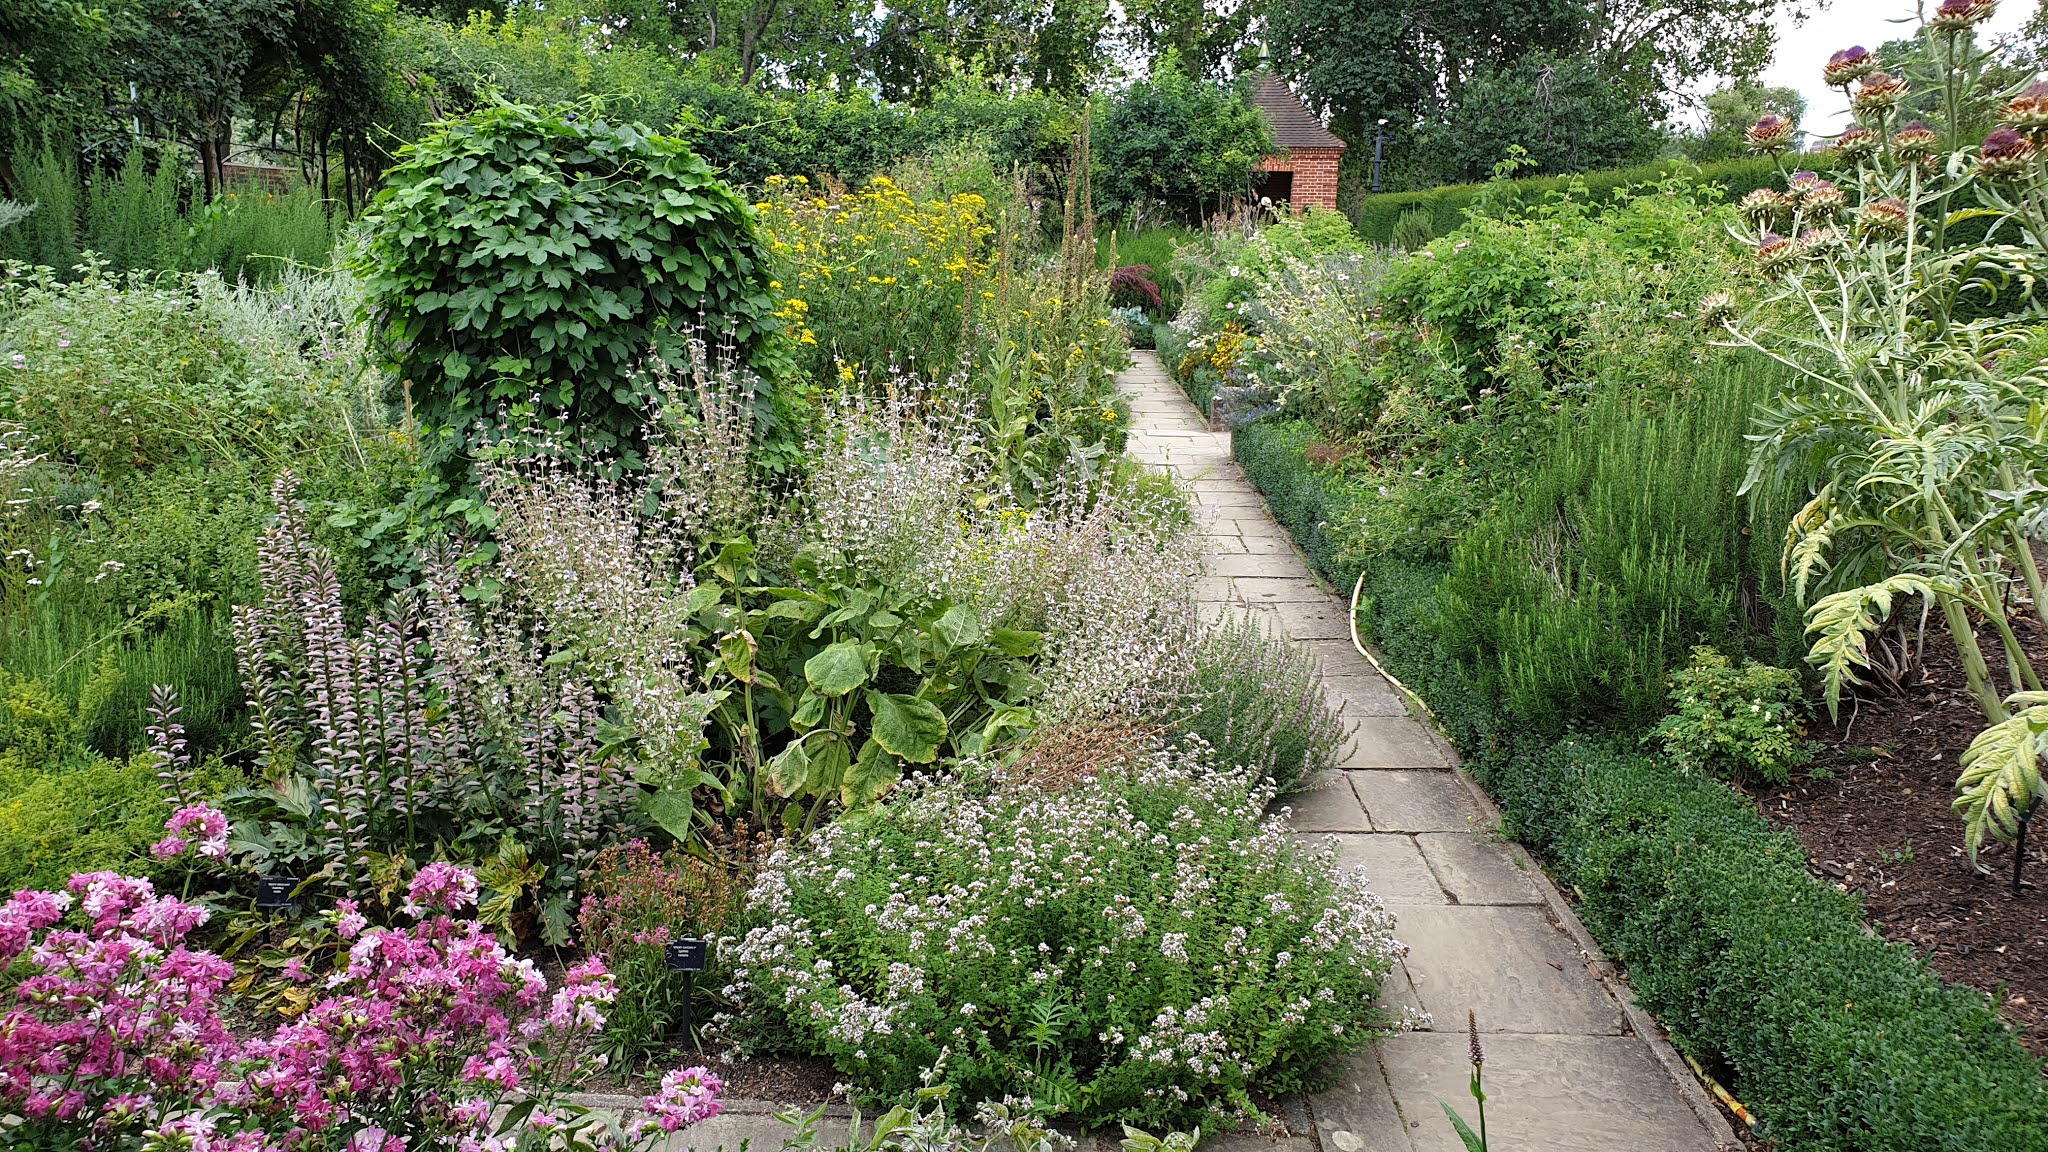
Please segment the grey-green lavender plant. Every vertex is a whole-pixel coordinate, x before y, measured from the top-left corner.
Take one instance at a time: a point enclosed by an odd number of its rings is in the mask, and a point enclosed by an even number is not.
[[[1255,769],[1281,792],[1291,791],[1316,773],[1334,767],[1347,735],[1344,723],[1324,692],[1321,669],[1307,649],[1269,632],[1252,621],[1233,616],[1201,628],[1192,640],[1187,672],[1167,715],[1170,727],[1201,737],[1223,763]]]

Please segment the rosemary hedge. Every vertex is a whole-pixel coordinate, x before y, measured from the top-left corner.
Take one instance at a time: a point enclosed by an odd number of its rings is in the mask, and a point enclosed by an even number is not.
[[[1517,713],[1497,691],[1502,679],[1445,649],[1438,595],[1445,568],[1381,561],[1368,571],[1365,622],[1400,674],[1425,695],[1467,758],[1467,766],[1501,804],[1512,834],[1543,857],[1560,883],[1579,897],[1585,923],[1627,968],[1641,1002],[1760,1119],[1758,1134],[1787,1148],[1848,1152],[2009,1152],[2048,1148],[2048,1080],[1978,992],[1945,984],[1912,950],[1867,933],[1856,901],[1812,880],[1796,839],[1762,819],[1739,791],[1636,752],[1636,732],[1562,735]],[[1360,570],[1343,545],[1343,526],[1360,520],[1371,489],[1311,464],[1305,452],[1315,438],[1306,424],[1256,423],[1237,432],[1234,453],[1279,517],[1325,574],[1348,589]]]

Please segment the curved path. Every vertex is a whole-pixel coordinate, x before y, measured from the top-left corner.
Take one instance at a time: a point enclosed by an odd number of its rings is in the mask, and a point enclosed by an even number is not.
[[[1339,767],[1284,801],[1300,834],[1336,837],[1344,860],[1364,866],[1373,888],[1397,915],[1397,934],[1411,949],[1386,999],[1433,1016],[1434,1025],[1391,1038],[1372,1053],[1348,1060],[1337,1083],[1306,1101],[1312,1136],[1283,1141],[1328,1152],[1462,1152],[1438,1100],[1473,1118],[1467,1086],[1467,1011],[1476,1012],[1486,1056],[1489,1134],[1494,1148],[1530,1152],[1692,1152],[1739,1147],[1721,1114],[1622,984],[1546,877],[1497,833],[1498,811],[1454,768],[1454,758],[1350,642],[1349,604],[1323,587],[1232,458],[1229,433],[1213,431],[1151,351],[1140,351],[1118,382],[1133,406],[1128,454],[1185,480],[1195,494],[1210,546],[1201,599],[1215,611],[1246,614],[1313,651],[1323,664],[1327,693],[1355,730]],[[1209,1144],[1247,1146],[1262,1139],[1227,1135]]]

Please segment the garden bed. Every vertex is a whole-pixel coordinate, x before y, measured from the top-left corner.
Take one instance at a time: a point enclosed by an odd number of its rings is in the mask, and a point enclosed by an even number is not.
[[[2011,893],[2013,850],[2003,843],[1988,842],[1981,855],[1985,873],[1973,868],[1962,847],[1963,828],[1950,807],[1960,754],[1983,728],[1982,716],[1969,694],[1954,648],[1938,633],[1929,637],[1923,673],[1898,696],[1845,701],[1838,722],[1817,724],[1814,734],[1830,748],[1819,762],[1831,778],[1802,777],[1785,787],[1752,789],[1765,816],[1799,834],[1815,877],[1863,900],[1870,923],[1888,939],[1912,945],[1946,979],[1993,995],[2032,1052],[2048,1055],[2048,846],[2038,826],[2029,842],[2020,895]],[[2037,660],[2048,647],[2036,631],[2029,646]]]

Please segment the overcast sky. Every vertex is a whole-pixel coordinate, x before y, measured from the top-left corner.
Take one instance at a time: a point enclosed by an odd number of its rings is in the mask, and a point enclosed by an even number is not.
[[[1833,134],[1842,128],[1848,107],[1839,91],[1825,86],[1820,73],[1830,54],[1857,43],[1873,49],[1885,41],[1904,37],[1914,25],[1890,23],[1894,19],[1915,17],[1916,5],[1910,0],[1834,0],[1830,7],[1797,26],[1782,15],[1778,21],[1778,43],[1773,63],[1761,76],[1763,84],[1796,88],[1806,97],[1809,111],[1801,126],[1810,134]],[[2034,0],[2004,0],[1984,29],[1994,37],[2018,31],[2035,8]]]

